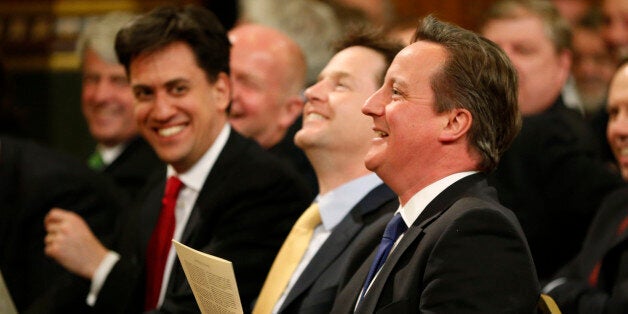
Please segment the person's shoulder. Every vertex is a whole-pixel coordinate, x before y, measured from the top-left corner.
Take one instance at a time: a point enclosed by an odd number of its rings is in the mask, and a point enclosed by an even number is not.
[[[90,172],[86,165],[77,157],[66,152],[58,150],[31,139],[13,137],[9,136],[2,136],[0,139],[0,153],[3,163],[10,163],[15,166],[23,167],[26,171],[37,173],[65,173],[86,174]],[[46,169],[42,172],[38,172],[37,169]]]
[[[242,180],[247,180],[247,184],[254,185],[283,184],[292,185],[294,189],[304,190],[309,194],[310,189],[292,166],[282,159],[265,150],[258,144],[253,139],[246,138],[233,130],[224,150],[224,157],[231,159],[232,165],[233,175],[241,176]]]

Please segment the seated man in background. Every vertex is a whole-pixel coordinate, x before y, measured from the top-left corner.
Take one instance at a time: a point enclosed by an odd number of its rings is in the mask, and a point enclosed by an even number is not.
[[[553,297],[564,313],[628,313],[628,186],[624,185],[611,194],[605,199],[592,223],[584,242],[582,249],[576,258],[559,272],[554,280],[543,289]],[[608,141],[611,146],[624,180],[628,183],[628,63],[624,63],[615,74],[610,87],[607,109],[609,113],[609,120],[607,132]]]
[[[310,227],[313,233],[310,240],[295,244],[289,236],[276,258],[255,306],[254,313],[328,313],[334,301],[340,278],[339,273],[352,271],[345,262],[349,253],[360,254],[364,259],[379,241],[383,228],[398,205],[395,195],[378,177],[364,166],[363,160],[369,147],[369,139],[372,133],[369,120],[360,110],[365,101],[381,84],[386,70],[401,46],[384,40],[382,35],[363,33],[350,34],[338,47],[338,51],[319,75],[318,82],[304,91],[307,101],[304,108],[303,127],[296,134],[295,141],[305,152],[315,169],[319,187],[319,194],[311,208],[301,217],[308,217],[310,212],[314,212],[315,221]],[[289,255],[299,263],[288,269],[285,262]],[[293,257],[287,253],[295,251],[295,246],[301,247],[302,256]],[[298,221],[293,230],[298,230],[300,226]]]
[[[545,281],[577,254],[589,224],[604,196],[622,183],[620,176],[608,168],[601,156],[599,141],[580,114],[564,106],[561,91],[570,73],[571,57],[571,35],[568,23],[561,17],[551,2],[539,0],[503,0],[494,3],[487,13],[481,32],[487,38],[498,44],[506,53],[517,70],[518,80],[518,106],[523,116],[522,128],[519,135],[502,157],[499,166],[489,177],[489,183],[496,187],[501,203],[514,211],[522,226],[531,249],[540,281]]]
[[[521,121],[517,105],[517,79],[515,70],[508,58],[495,44],[473,33],[429,16],[421,21],[412,43],[397,54],[386,74],[383,85],[368,100],[361,110],[373,119],[373,137],[365,161],[366,167],[374,172],[398,195],[400,207],[386,227],[380,244],[367,259],[357,260],[350,258],[349,263],[363,263],[356,272],[344,274],[340,292],[331,313],[533,313],[539,299],[539,287],[533,261],[524,234],[514,214],[499,203],[495,189],[488,185],[485,174],[495,169],[501,156],[518,133]]]
[[[200,312],[171,243],[172,238],[193,248],[232,261],[243,308],[248,311],[280,246],[294,221],[311,200],[307,189],[287,167],[252,140],[246,139],[231,128],[227,121],[226,110],[230,101],[229,54],[230,43],[222,26],[211,12],[197,6],[174,7],[164,6],[155,9],[126,25],[116,36],[116,52],[129,77],[135,98],[135,119],[143,136],[167,165],[147,190],[142,206],[131,212],[115,244],[110,249],[94,239],[90,231],[76,215],[58,208],[52,209],[46,218],[46,253],[71,271],[91,281],[91,287],[87,302],[95,313],[136,313],[146,311],[177,313]]]
[[[112,12],[105,15],[92,18],[87,24],[79,38],[77,46],[78,53],[81,57],[82,85],[81,107],[91,135],[98,142],[95,150],[88,160],[88,166],[97,171],[101,171],[110,176],[129,200],[133,200],[146,184],[150,174],[163,166],[154,151],[139,134],[134,118],[133,95],[123,66],[118,62],[114,49],[115,36],[119,29],[132,19],[134,15],[122,12]]]
[[[316,189],[316,179],[312,167],[301,149],[294,145],[294,134],[301,124],[299,117],[303,108],[302,91],[304,87],[306,68],[305,58],[300,48],[290,37],[275,29],[265,26],[245,23],[229,31],[229,38],[232,45],[230,62],[233,91],[231,104],[229,108],[229,122],[240,133],[257,141],[262,147],[291,164],[312,187],[313,193]]]

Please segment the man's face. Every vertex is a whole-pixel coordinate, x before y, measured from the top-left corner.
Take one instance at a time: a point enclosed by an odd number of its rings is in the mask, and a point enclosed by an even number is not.
[[[609,113],[609,118],[607,130],[607,139],[617,160],[623,178],[628,182],[628,66],[624,65],[620,69],[615,75],[611,83],[608,100],[608,104],[607,108]]]
[[[232,44],[230,66],[233,91],[229,119],[234,128],[246,136],[254,139],[264,147],[269,149],[282,139],[285,131],[296,120],[302,109],[302,102],[299,96],[301,86],[298,81],[299,73],[304,73],[305,63],[300,68],[295,65],[294,60],[301,56],[296,44],[288,42],[289,38],[272,30],[253,25],[243,25],[236,28],[229,33],[229,37]]]
[[[89,48],[85,50],[83,59],[82,98],[81,106],[91,134],[96,141],[107,146],[113,146],[125,142],[137,134],[137,129],[133,114],[133,95],[126,76],[123,65],[109,63],[102,59],[96,52]]]
[[[446,58],[445,48],[433,43],[419,41],[403,49],[395,58],[387,72],[383,86],[372,95],[362,109],[363,113],[372,117],[374,134],[371,141],[371,146],[365,158],[366,167],[370,170],[374,171],[402,197],[403,190],[410,189],[412,185],[424,184],[423,179],[440,155],[436,150],[439,145],[438,138],[441,131],[447,124],[447,113],[436,113],[435,95],[431,87],[431,77],[440,70]]]
[[[229,101],[229,77],[221,73],[215,83],[210,83],[204,71],[197,65],[193,52],[187,44],[180,42],[175,42],[156,51],[139,55],[130,63],[130,77],[135,100],[135,114],[138,125],[142,134],[151,145],[162,160],[170,164],[179,172],[186,171],[197,162],[211,145],[226,122],[225,111]]]
[[[518,104],[523,115],[528,115],[540,113],[550,107],[559,95],[570,71],[570,56],[568,52],[557,52],[552,42],[545,32],[541,19],[535,16],[528,16],[511,19],[501,19],[489,21],[482,30],[484,36],[498,44],[507,54],[517,70],[519,82],[519,89]]]
[[[382,55],[371,49],[359,46],[353,46],[336,53],[320,74],[317,83],[307,89],[305,93],[307,100],[303,112],[303,127],[295,134],[295,143],[305,151],[319,149],[332,150],[360,154],[364,155],[368,148],[368,143],[372,133],[370,129],[370,119],[361,113],[361,108],[370,95],[378,89],[379,79],[385,70],[385,61]]]
[[[602,32],[605,40],[617,58],[617,60],[628,56],[628,1],[624,0],[603,0],[602,9],[605,21]]]
[[[615,69],[615,65],[613,59],[600,35],[596,32],[592,30],[583,28],[575,28],[573,34],[574,59],[573,74],[581,97],[585,106],[588,111],[593,111],[601,106],[606,98],[607,93],[607,89]]]
[[[233,87],[233,97],[229,120],[233,127],[241,133],[258,141],[262,142],[277,129],[282,107],[287,99],[287,92],[282,84],[283,72],[289,70],[278,66],[276,56],[269,54],[265,51],[255,51],[235,44],[232,49],[230,63]]]

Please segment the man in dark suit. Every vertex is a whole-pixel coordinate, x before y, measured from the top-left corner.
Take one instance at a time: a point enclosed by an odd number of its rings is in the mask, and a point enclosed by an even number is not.
[[[628,313],[628,187],[623,187],[608,196],[602,204],[588,232],[581,250],[577,257],[573,260],[559,272],[554,280],[545,286],[544,290],[552,296],[560,307],[566,313]],[[628,183],[628,95],[626,91],[628,87],[628,64],[624,63],[616,73],[610,85],[607,109],[609,113],[609,120],[607,134],[608,141],[613,151],[624,180]]]
[[[88,229],[76,216],[60,209],[53,209],[46,218],[46,253],[68,269],[92,281],[87,301],[96,313],[135,313],[145,311],[182,313],[199,311],[180,264],[177,260],[170,239],[174,239],[194,248],[232,261],[243,306],[246,311],[257,294],[274,256],[295,219],[310,201],[305,185],[300,185],[296,176],[254,142],[233,131],[227,122],[226,109],[230,100],[229,59],[229,43],[225,31],[212,13],[197,6],[179,7],[159,7],[133,21],[117,34],[116,51],[129,76],[135,99],[135,118],[144,137],[168,166],[147,192],[143,205],[131,214],[112,251],[90,237]]]
[[[501,202],[516,213],[528,240],[540,280],[544,283],[562,266],[577,254],[591,220],[603,197],[621,184],[621,177],[608,168],[601,156],[599,141],[581,115],[565,106],[561,96],[561,91],[570,73],[571,59],[571,33],[567,23],[549,1],[531,0],[503,0],[495,3],[488,13],[482,29],[482,34],[499,45],[509,56],[518,72],[518,104],[523,116],[522,130],[489,178],[489,183],[497,188]]]
[[[108,178],[90,171],[84,163],[73,157],[50,149],[33,142],[0,134],[0,267],[9,290],[20,313],[40,313],[53,310],[37,306],[47,298],[48,292],[64,281],[73,277],[53,261],[45,256],[43,239],[46,233],[43,223],[44,217],[52,206],[64,207],[83,217],[95,234],[103,241],[107,241],[111,235],[117,215],[124,209],[119,199],[115,198],[117,190]]]
[[[467,30],[427,17],[420,23],[414,41],[397,55],[388,70],[382,87],[368,99],[361,111],[374,119],[373,136],[370,149],[365,158],[366,167],[375,172],[398,195],[401,206],[386,228],[380,245],[353,275],[349,274],[331,313],[415,313],[533,313],[539,298],[539,288],[534,266],[526,240],[514,214],[499,203],[494,189],[488,186],[485,173],[495,169],[501,155],[519,131],[520,119],[516,97],[516,73],[506,55],[493,43]]]
[[[371,135],[369,118],[360,113],[361,107],[369,96],[377,90],[389,65],[401,46],[385,40],[381,35],[365,33],[349,34],[344,42],[337,48],[337,52],[320,74],[318,82],[304,91],[307,101],[304,108],[303,126],[296,134],[295,141],[305,152],[315,169],[320,192],[315,201],[318,205],[322,222],[317,224],[303,256],[294,270],[279,269],[283,250],[279,254],[257,301],[254,313],[328,313],[335,299],[341,273],[354,271],[347,268],[346,260],[349,253],[359,254],[365,259],[370,252],[370,248],[377,245],[383,228],[398,205],[395,195],[376,175],[364,167],[363,160],[369,148],[369,139]],[[281,284],[280,293],[271,293],[271,287]],[[284,272],[289,272],[288,280],[281,280]],[[356,248],[356,242],[364,243],[361,248]]]
[[[132,19],[134,15],[122,12],[112,12],[91,19],[82,31],[77,44],[78,55],[81,55],[82,84],[81,107],[91,135],[97,142],[95,150],[88,160],[88,164],[93,170],[101,171],[110,176],[128,199],[133,200],[145,185],[151,173],[164,166],[152,148],[139,135],[134,117],[133,96],[124,68],[118,61],[114,49],[114,42],[117,31]]]

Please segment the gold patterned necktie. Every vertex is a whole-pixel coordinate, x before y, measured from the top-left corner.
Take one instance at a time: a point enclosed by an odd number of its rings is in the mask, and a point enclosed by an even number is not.
[[[301,216],[297,221],[293,227],[278,253],[263,286],[253,311],[254,314],[266,314],[271,312],[282,294],[308,246],[312,236],[314,228],[321,223],[321,219],[317,202],[313,203]]]

